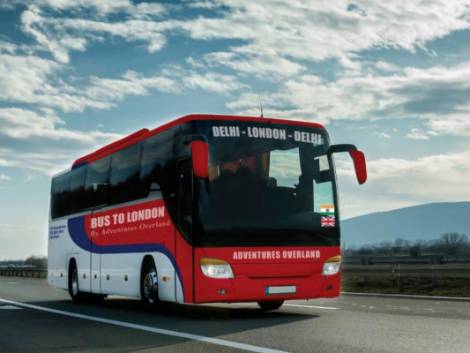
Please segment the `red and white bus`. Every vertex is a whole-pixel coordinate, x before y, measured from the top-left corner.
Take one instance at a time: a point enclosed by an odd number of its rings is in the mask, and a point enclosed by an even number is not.
[[[286,300],[339,296],[340,287],[340,232],[336,180],[332,154],[339,152],[350,152],[359,183],[364,183],[367,177],[364,154],[353,145],[330,145],[328,134],[322,124],[266,118],[208,115],[188,115],[153,130],[143,129],[76,160],[68,170],[52,177],[48,255],[48,280],[50,284],[68,290],[73,300],[78,301],[85,297],[115,295],[138,297],[149,303],[164,301],[184,303],[235,302],[255,301],[265,310],[277,309]]]

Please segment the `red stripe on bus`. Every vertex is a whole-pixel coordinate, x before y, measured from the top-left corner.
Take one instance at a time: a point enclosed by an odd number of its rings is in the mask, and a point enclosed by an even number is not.
[[[135,143],[137,143],[147,138],[155,135],[176,126],[192,121],[199,121],[203,120],[212,121],[222,120],[227,121],[247,121],[263,123],[285,124],[286,125],[321,128],[325,127],[321,124],[313,122],[299,121],[271,118],[265,118],[245,116],[216,115],[202,114],[191,114],[169,122],[152,130],[142,129],[127,136],[119,140],[113,142],[91,153],[81,157],[74,161],[72,165],[72,169],[84,164],[92,162],[105,157]]]

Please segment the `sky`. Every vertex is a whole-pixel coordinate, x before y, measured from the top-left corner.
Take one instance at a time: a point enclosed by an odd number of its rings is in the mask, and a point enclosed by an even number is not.
[[[351,162],[345,157],[337,159],[342,218],[436,201],[468,201],[470,197],[470,0],[348,1],[276,1],[224,0],[135,2],[128,0],[0,0],[0,260],[46,254],[50,175],[69,167],[74,159],[115,139],[144,127],[153,128],[173,119],[191,113],[241,114],[258,116],[261,101],[265,116],[318,122],[326,124],[333,143],[354,143],[366,153],[370,181],[361,187],[355,182]]]

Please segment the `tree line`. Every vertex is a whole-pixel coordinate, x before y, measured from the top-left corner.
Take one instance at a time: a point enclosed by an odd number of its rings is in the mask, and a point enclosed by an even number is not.
[[[47,257],[43,256],[31,256],[23,260],[10,260],[0,261],[0,266],[5,267],[5,266],[16,267],[21,267],[25,266],[33,268],[43,269],[47,269]]]
[[[470,242],[468,237],[466,234],[456,233],[444,233],[439,238],[431,240],[418,240],[412,241],[401,238],[397,238],[393,241],[385,241],[375,244],[358,247],[352,247],[343,249],[343,256],[372,255],[388,255],[392,256],[397,255],[402,255],[419,256],[433,254],[437,254],[454,256],[463,255],[470,256]]]

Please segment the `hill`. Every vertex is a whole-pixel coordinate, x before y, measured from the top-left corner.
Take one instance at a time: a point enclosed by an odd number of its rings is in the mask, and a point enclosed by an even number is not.
[[[437,239],[442,233],[456,232],[465,234],[470,237],[470,202],[450,202],[448,203],[434,203],[415,206],[398,209],[385,212],[379,212],[347,219],[342,222],[342,243],[345,247],[368,245],[378,243],[385,241],[392,241],[397,238],[401,238],[412,241],[419,240],[428,240]]]

